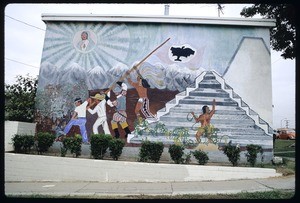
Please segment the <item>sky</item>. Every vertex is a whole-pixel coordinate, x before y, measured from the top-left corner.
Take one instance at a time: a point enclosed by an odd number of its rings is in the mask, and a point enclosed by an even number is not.
[[[4,28],[4,37],[5,41],[4,48],[4,52],[5,58],[4,63],[5,67],[4,78],[6,84],[15,84],[17,75],[36,77],[38,76],[42,53],[46,28],[46,24],[42,20],[41,14],[45,13],[66,14],[103,14],[111,15],[115,14],[134,15],[164,15],[165,9],[165,4],[9,4],[5,7]],[[291,128],[295,128],[295,98],[295,60],[284,59],[279,55],[282,53],[271,50],[272,81],[273,121],[272,129],[289,126]],[[169,16],[176,16],[216,17],[226,17],[241,18],[240,13],[243,7],[250,7],[252,4],[222,4],[223,10],[219,13],[217,8],[217,4],[169,4]],[[261,18],[261,16],[256,16],[253,18]]]

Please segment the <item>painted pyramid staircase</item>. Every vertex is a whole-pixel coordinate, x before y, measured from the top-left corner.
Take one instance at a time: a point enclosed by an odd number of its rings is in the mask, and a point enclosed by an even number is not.
[[[205,71],[195,79],[195,87],[189,87],[183,92],[176,95],[175,98],[167,103],[165,108],[158,111],[157,114],[159,121],[148,124],[150,128],[154,128],[157,123],[159,122],[163,123],[168,130],[174,130],[175,128],[182,127],[188,129],[190,139],[195,141],[195,136],[197,128],[200,124],[196,124],[189,113],[193,111],[198,116],[202,111],[202,106],[206,105],[212,108],[212,103],[213,99],[216,99],[216,110],[211,120],[211,124],[218,129],[217,136],[220,137],[225,136],[234,143],[237,143],[241,146],[245,146],[248,144],[256,144],[262,146],[264,150],[272,151],[273,147],[273,130],[266,121],[260,118],[258,114],[245,103],[240,96],[236,94],[230,86],[226,84],[223,78],[214,71]],[[134,137],[130,139],[130,143],[139,143],[147,137],[148,140],[153,140],[161,141],[166,144],[172,144],[175,142],[167,138],[163,133],[152,136],[148,133],[144,132],[142,136],[135,135]]]

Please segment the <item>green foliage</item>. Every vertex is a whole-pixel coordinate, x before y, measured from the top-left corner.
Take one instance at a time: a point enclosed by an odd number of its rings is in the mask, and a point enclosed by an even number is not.
[[[270,19],[276,19],[276,26],[270,30],[271,42],[271,46],[274,50],[284,52],[280,55],[286,59],[294,59],[296,56],[296,12],[295,5],[289,4],[255,4],[249,8],[245,7],[240,13],[241,16],[249,17],[253,17],[254,15],[259,14],[265,18]]]
[[[203,152],[205,151],[200,150],[196,150],[192,152],[192,153],[196,159],[197,159],[199,164],[202,165],[204,165],[208,162],[209,158],[207,154],[208,153]]]
[[[295,149],[295,147],[290,147],[293,146],[295,144],[295,140],[288,140],[276,139],[273,148],[274,146],[274,153],[281,152],[290,151],[294,151]]]
[[[294,197],[295,193],[294,191],[276,190],[272,190],[274,191],[256,192],[242,192],[237,194],[239,199],[275,199],[290,199]]]
[[[174,144],[172,146],[171,144],[168,150],[168,151],[170,155],[172,160],[177,164],[183,163],[184,159],[183,160],[184,150],[185,149],[184,146],[180,145]]]
[[[295,158],[296,147],[295,146],[295,140],[288,140],[276,139],[274,145],[274,156],[278,156],[285,157]]]
[[[91,145],[91,155],[96,159],[103,159],[104,155],[109,147],[109,143],[112,138],[112,136],[111,135],[99,134],[92,134],[91,137],[90,141]]]
[[[252,144],[250,144],[246,146],[247,151],[246,155],[247,159],[247,163],[248,161],[252,167],[254,167],[256,162],[258,152],[259,154],[260,152],[262,156],[263,152],[263,150],[261,146]]]
[[[192,152],[190,152],[188,153],[183,155],[183,159],[185,164],[189,164],[191,161]]]
[[[38,153],[42,154],[44,152],[48,151],[49,147],[52,146],[53,143],[55,139],[55,135],[52,134],[48,132],[39,132],[39,134],[38,132],[36,136],[37,144],[37,149]]]
[[[146,140],[147,141],[143,141],[140,149],[139,156],[139,161],[143,162],[152,161],[156,163],[159,161],[163,151],[164,146],[162,142],[153,142]]]
[[[121,156],[124,145],[125,147],[125,143],[122,139],[118,138],[114,138],[110,140],[109,143],[110,157],[111,155],[114,160],[119,160],[117,159]]]
[[[167,130],[165,124],[161,122],[157,122],[153,129],[149,129],[150,134],[154,136],[158,136],[160,134],[165,134],[165,133]]]
[[[101,199],[143,199],[141,200],[150,199],[160,200],[167,199],[165,200],[173,199],[175,200],[182,199],[183,201],[188,200],[200,200],[198,201],[207,200],[221,200],[230,199],[227,201],[232,201],[232,199],[236,199],[238,201],[244,199],[249,202],[254,199],[259,199],[257,200],[266,199],[268,200],[273,199],[277,199],[273,202],[280,202],[277,200],[281,199],[284,200],[291,199],[291,200],[295,199],[295,190],[280,190],[276,189],[271,191],[255,192],[241,192],[234,194],[225,194],[221,193],[217,194],[185,194],[163,195],[158,195],[152,196],[154,195],[143,194],[123,196],[115,195],[116,194],[111,195],[101,196]],[[9,194],[8,192],[7,197],[12,198],[30,198],[34,199],[41,198],[45,199],[46,198],[53,199],[53,195],[49,194]],[[89,195],[84,194],[84,195],[77,194],[75,198],[90,199],[95,199],[95,196],[93,194]],[[61,198],[70,198],[70,195],[62,195]]]
[[[182,144],[186,146],[190,146],[194,144],[189,138],[190,137],[189,130],[188,128],[180,127],[176,127],[171,133],[173,134],[171,134],[173,137],[174,143],[178,145]]]
[[[232,164],[233,166],[237,166],[238,164],[239,159],[240,161],[240,153],[241,151],[239,145],[233,146],[231,141],[227,144],[229,145],[225,145],[223,153],[226,154],[229,160]]]
[[[20,135],[16,134],[12,139],[13,145],[14,147],[14,151],[17,153],[22,153],[22,152],[26,153],[30,152],[31,149],[34,145],[34,136],[32,135]]]
[[[81,135],[77,134],[76,133],[74,137],[67,137],[63,138],[62,143],[63,143],[63,147],[61,149],[61,156],[65,156],[68,150],[70,150],[71,154],[75,154],[75,156],[76,158],[81,155],[81,147],[82,139]]]
[[[13,144],[14,148],[14,151],[17,153],[23,152],[22,151],[24,141],[24,137],[21,135],[14,135],[14,137],[12,139]]]
[[[137,118],[134,122],[135,135],[136,134],[140,136],[143,135],[144,132],[148,132],[149,130],[149,125],[148,121],[145,120],[147,119],[143,119],[139,120]]]
[[[25,77],[20,75],[17,76],[17,83],[12,85],[6,84],[5,85],[5,119],[8,120],[15,121],[30,122],[34,122],[35,101],[36,95],[37,83],[37,79],[35,78],[31,78],[28,74]]]
[[[63,146],[61,146],[61,157],[65,157],[67,153],[68,149]]]

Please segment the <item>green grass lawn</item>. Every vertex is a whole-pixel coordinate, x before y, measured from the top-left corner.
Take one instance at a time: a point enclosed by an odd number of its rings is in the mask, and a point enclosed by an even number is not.
[[[274,149],[274,155],[278,156],[283,157],[295,158],[295,147],[293,147],[291,146],[295,144],[295,140],[285,140],[277,139],[275,140]]]
[[[287,191],[273,190],[275,191],[255,192],[245,192],[234,194],[194,194],[172,195],[174,196],[166,195],[132,195],[120,196],[116,195],[100,196],[90,195],[92,196],[82,196],[78,195],[74,196],[57,196],[57,197],[46,195],[10,195],[7,197],[12,198],[49,198],[53,199],[60,198],[64,198],[69,199],[67,198],[75,199],[73,198],[82,199],[288,199],[295,198],[294,195],[295,195],[295,191]]]
[[[280,164],[275,166],[276,170],[284,175],[296,174],[295,173],[295,160],[288,158],[295,158],[295,150],[296,152],[295,145],[295,140],[286,140],[276,139],[274,145],[274,156],[282,157],[283,159],[283,164]],[[294,145],[294,147],[291,146]]]

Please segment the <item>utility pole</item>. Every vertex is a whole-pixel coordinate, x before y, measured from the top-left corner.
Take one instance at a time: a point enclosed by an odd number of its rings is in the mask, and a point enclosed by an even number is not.
[[[285,122],[285,127],[288,128],[289,126],[289,120],[286,118],[282,119],[281,122],[281,128],[283,128],[283,123],[282,122]]]
[[[289,128],[289,120],[285,120],[286,122],[286,128]]]
[[[217,4],[218,6],[218,17],[220,17],[220,11],[223,15],[224,14],[223,11],[224,6],[221,6],[221,4]]]

